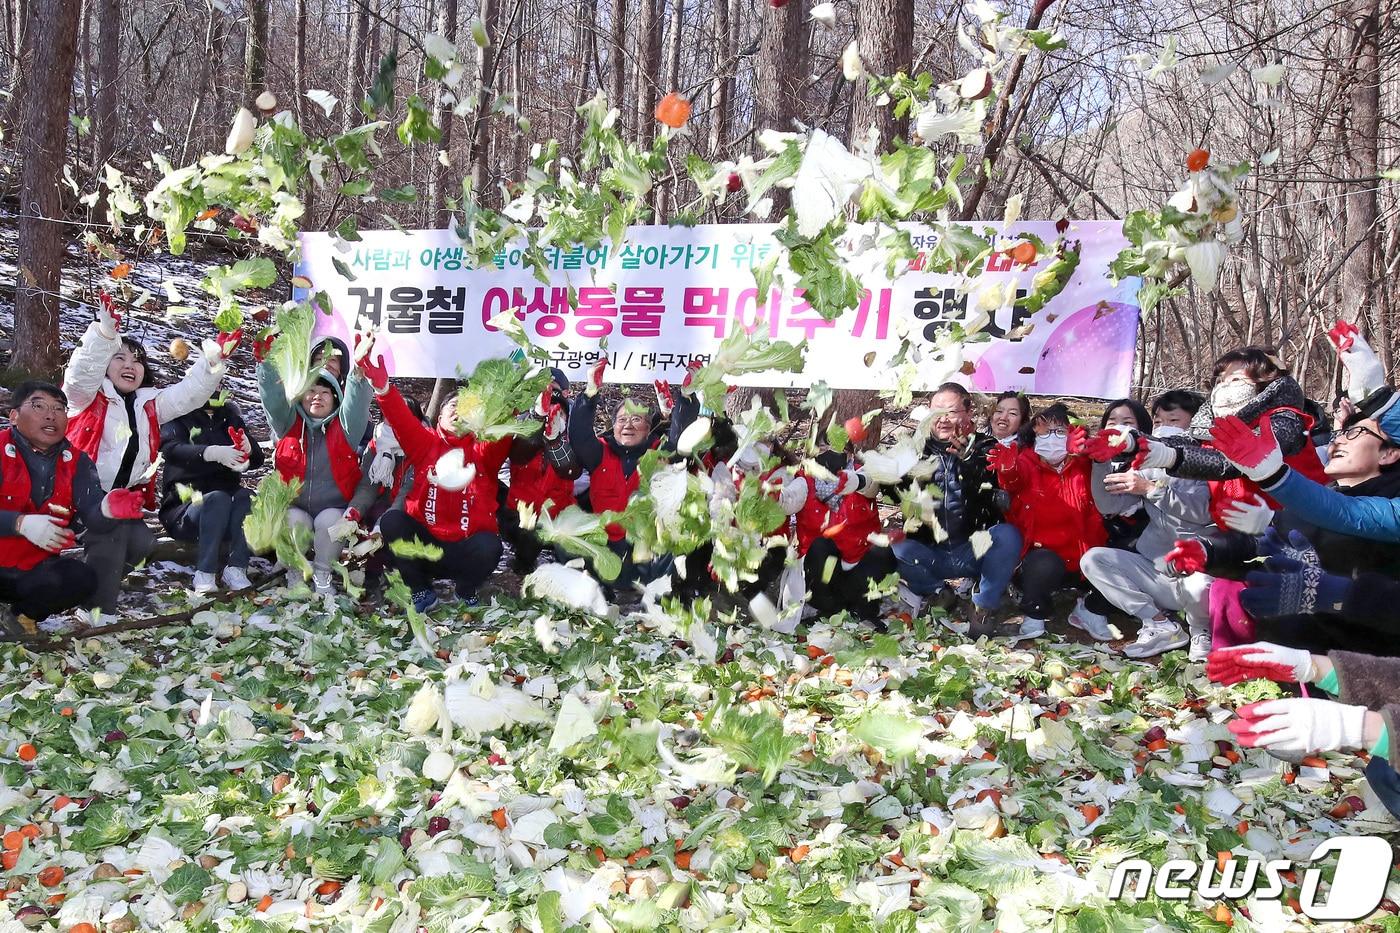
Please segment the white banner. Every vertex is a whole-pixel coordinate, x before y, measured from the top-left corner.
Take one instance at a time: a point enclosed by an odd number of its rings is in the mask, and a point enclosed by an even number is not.
[[[497,314],[515,308],[533,342],[549,350],[556,364],[576,378],[600,357],[599,339],[607,337],[608,381],[635,383],[677,379],[691,359],[707,359],[732,327],[759,328],[772,338],[809,342],[804,373],[758,374],[741,381],[751,385],[806,386],[821,379],[836,388],[890,389],[896,376],[890,365],[905,336],[928,357],[940,330],[975,313],[977,289],[1014,282],[1020,299],[1029,293],[1031,280],[1051,259],[1044,255],[1028,270],[998,253],[969,293],[960,293],[960,276],[923,273],[919,262],[892,283],[879,274],[865,279],[861,305],[833,321],[824,321],[796,291],[773,289],[765,312],[758,309],[753,270],[776,250],[771,224],[647,226],[629,228],[621,247],[550,249],[550,284],[538,282],[517,249],[503,251],[488,268],[469,269],[452,231],[364,231],[360,242],[337,244],[329,233],[302,233],[300,274],[329,293],[336,315],[318,317],[317,333],[347,337],[353,329],[375,330],[393,376],[449,377],[467,373],[482,359],[511,353],[512,343],[487,325]],[[1082,243],[1081,262],[1065,290],[1032,316],[1021,307],[1001,308],[984,331],[992,340],[966,344],[959,380],[980,391],[1019,390],[1042,395],[1126,396],[1132,376],[1138,316],[1137,280],[1110,285],[1106,267],[1125,243],[1116,221],[1080,221],[1065,234]],[[1011,227],[1052,242],[1057,236],[1053,222],[1024,222]],[[936,241],[930,229],[910,224],[914,245],[924,251]],[[921,372],[925,390],[947,377],[946,367],[927,365]],[[352,281],[334,267],[336,258],[355,276]]]

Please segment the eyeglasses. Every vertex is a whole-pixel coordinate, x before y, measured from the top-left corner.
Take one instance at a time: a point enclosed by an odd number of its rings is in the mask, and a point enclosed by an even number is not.
[[[1068,430],[1061,428],[1048,429],[1042,432],[1037,430],[1036,437],[1044,437],[1067,438],[1068,434]]]
[[[1335,430],[1332,434],[1330,440],[1335,442],[1341,438],[1351,442],[1364,434],[1372,436],[1383,445],[1392,445],[1392,441],[1362,424],[1357,424],[1344,429]]]
[[[59,414],[65,411],[64,405],[46,402],[36,399],[26,402],[27,408],[40,414]]]
[[[631,414],[621,413],[616,416],[615,421],[617,425],[646,423],[650,420],[649,416],[644,414]]]

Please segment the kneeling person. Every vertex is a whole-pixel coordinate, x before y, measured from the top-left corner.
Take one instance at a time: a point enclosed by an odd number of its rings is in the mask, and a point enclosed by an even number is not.
[[[390,385],[382,358],[372,364],[367,355],[358,364],[374,388],[385,422],[392,428],[416,477],[402,509],[390,509],[380,520],[379,529],[390,552],[390,560],[412,592],[416,611],[428,612],[439,603],[433,587],[435,579],[450,578],[456,585],[457,595],[470,605],[475,604],[477,589],[495,569],[503,552],[497,521],[498,474],[512,447],[512,437],[488,442],[463,432],[456,416],[456,398],[451,396],[441,409],[435,429],[424,426],[413,415],[398,390]],[[423,553],[425,546],[442,552],[434,558]]]
[[[119,489],[105,495],[93,461],[66,441],[68,400],[62,390],[48,382],[27,381],[16,387],[11,397],[10,427],[0,431],[0,601],[9,605],[4,624],[14,634],[36,634],[36,622],[86,603],[98,587],[97,573],[80,559],[58,556],[75,541],[70,522],[75,513],[85,528],[100,533],[111,532],[119,520],[140,516],[142,494],[137,490]]]

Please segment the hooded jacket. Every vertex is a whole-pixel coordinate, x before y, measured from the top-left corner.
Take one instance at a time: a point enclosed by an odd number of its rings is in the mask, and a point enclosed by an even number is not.
[[[105,375],[110,361],[122,346],[121,335],[107,339],[96,322],[91,323],[68,361],[62,387],[68,399],[69,439],[76,449],[87,451],[94,462],[103,490],[110,490],[122,469],[131,439],[136,439],[134,456],[124,474],[126,488],[141,486],[157,455],[160,443],[159,427],[202,406],[215,391],[225,371],[226,361],[199,356],[178,383],[167,387],[143,387],[124,397]]]
[[[306,413],[299,400],[294,403],[287,400],[283,381],[274,368],[262,362],[257,369],[259,394],[273,434],[278,439],[275,460],[280,473],[302,476],[304,486],[293,505],[313,515],[330,508],[345,509],[354,493],[353,482],[348,492],[342,490],[336,471],[331,469],[331,452],[328,448],[327,433],[332,422],[336,422],[338,428],[354,453],[354,445],[367,432],[372,388],[358,369],[343,383],[327,370],[322,369],[320,377],[336,394],[339,404],[331,414],[321,419],[313,418]],[[289,438],[295,438],[306,463],[293,467],[288,463]],[[355,454],[355,471],[358,472],[358,458]],[[348,471],[342,466],[339,472],[344,475]],[[351,364],[347,358],[343,363],[347,367]]]

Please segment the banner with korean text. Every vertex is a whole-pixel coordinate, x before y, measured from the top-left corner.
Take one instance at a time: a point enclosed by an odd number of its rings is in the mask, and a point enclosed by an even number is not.
[[[919,388],[930,388],[949,377],[948,353],[939,364],[935,350],[941,331],[977,315],[983,290],[1014,285],[1017,301],[1031,292],[1031,278],[1051,261],[1046,255],[1027,269],[999,253],[965,293],[959,276],[923,273],[919,261],[892,283],[879,272],[864,279],[861,303],[834,321],[825,321],[792,289],[773,288],[765,310],[758,306],[753,270],[778,249],[770,223],[687,227],[645,226],[629,228],[621,246],[549,249],[550,283],[543,285],[523,263],[519,249],[502,251],[487,268],[466,269],[461,247],[450,230],[366,231],[359,242],[338,242],[328,233],[301,234],[303,260],[296,271],[331,296],[335,316],[318,315],[317,333],[346,337],[354,329],[375,330],[393,376],[446,377],[469,373],[479,360],[512,352],[513,345],[487,322],[513,308],[533,342],[546,349],[570,377],[579,377],[600,357],[599,340],[607,337],[608,381],[633,383],[678,379],[691,359],[706,360],[733,327],[809,345],[803,373],[764,373],[737,380],[751,385],[806,386],[820,380],[835,388],[891,389],[897,376],[890,364],[908,339],[912,359],[921,359]],[[1136,279],[1112,285],[1105,274],[1109,263],[1125,243],[1116,221],[1079,221],[1065,235],[1082,243],[1081,262],[1066,288],[1034,315],[1015,304],[995,309],[977,341],[968,341],[951,367],[952,376],[979,391],[1019,390],[1042,395],[1074,395],[1109,398],[1129,394],[1139,314]],[[1049,244],[1058,237],[1053,222],[1023,222],[1008,231],[1033,233]],[[913,243],[922,251],[933,244],[933,232],[911,224]]]

